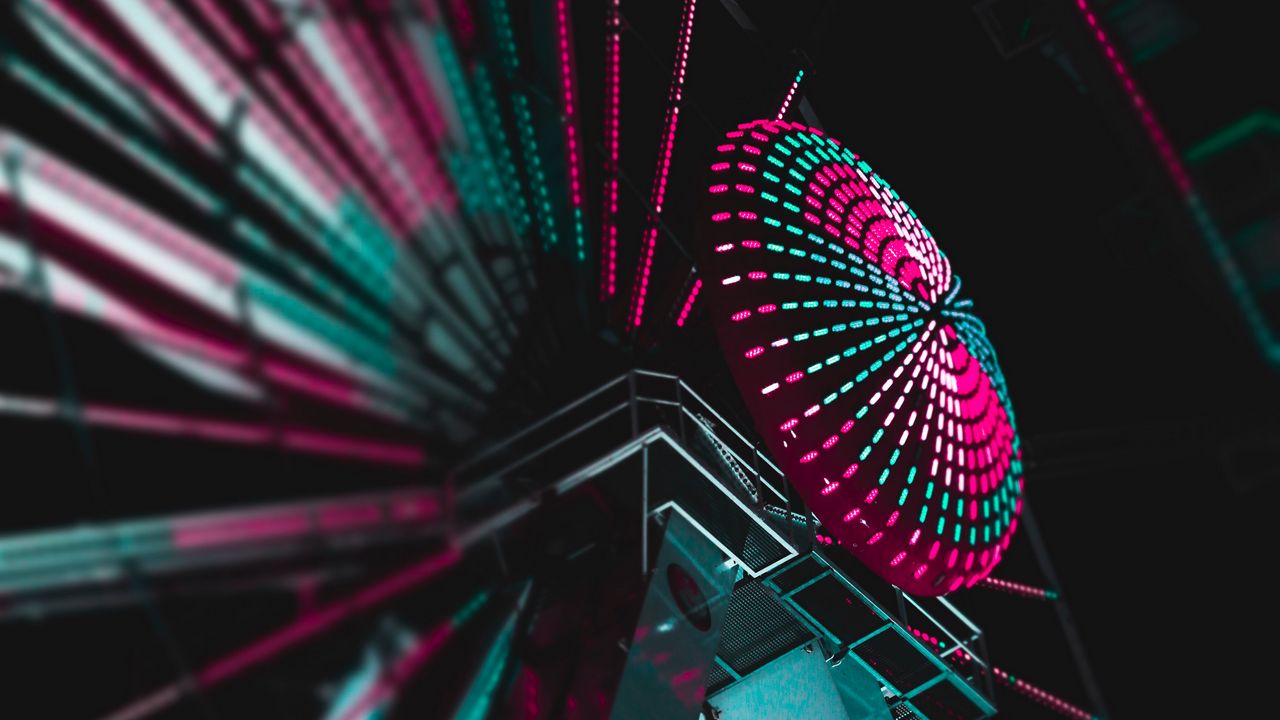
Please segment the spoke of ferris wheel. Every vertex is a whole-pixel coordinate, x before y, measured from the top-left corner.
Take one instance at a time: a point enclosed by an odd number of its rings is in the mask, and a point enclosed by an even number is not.
[[[1056,591],[992,577],[987,577],[977,584],[981,587],[985,587],[1028,598],[1046,600],[1056,600],[1058,596]]]
[[[259,562],[304,558],[322,547],[337,550],[392,543],[411,543],[443,537],[446,531],[446,503],[439,489],[407,489],[361,495],[306,499],[259,506],[128,520],[19,534],[0,539],[0,554],[8,559],[0,569],[0,593],[10,600],[0,614],[2,619],[41,609],[49,598],[77,596],[85,599],[49,605],[92,608],[94,597],[113,597],[121,578],[132,572],[147,581],[159,581],[172,577],[190,578],[219,569],[247,567]]]
[[[1086,654],[1069,606],[1044,541],[1040,534],[1038,525],[1029,500],[1024,497],[1023,517],[1027,537],[1032,547],[1034,555],[1042,573],[1059,595],[1057,601],[1053,603],[1063,634],[1068,642],[1077,671],[1092,705],[1098,713],[1104,716],[1108,714],[1100,688]]]
[[[473,325],[469,323],[461,323],[455,326],[455,332],[460,331],[465,332]],[[487,343],[482,342],[478,343],[473,343],[473,349],[483,352],[488,347]],[[405,267],[416,265],[416,261],[415,263],[406,264]],[[464,244],[464,247],[469,246],[469,244]]]
[[[197,692],[214,688],[304,642],[313,639],[355,616],[379,607],[430,580],[456,564],[460,557],[459,551],[452,547],[394,573],[363,589],[320,607],[297,620],[203,666],[195,674],[146,694],[104,716],[102,720],[139,720],[166,709]]]
[[[628,319],[628,328],[634,330],[642,324],[649,282],[657,240],[657,222],[661,216],[678,128],[680,109],[692,40],[692,34],[697,4],[697,0],[684,0],[672,68],[662,135],[659,141],[658,158],[649,197],[651,209],[646,216],[641,235],[640,255],[633,284]]]

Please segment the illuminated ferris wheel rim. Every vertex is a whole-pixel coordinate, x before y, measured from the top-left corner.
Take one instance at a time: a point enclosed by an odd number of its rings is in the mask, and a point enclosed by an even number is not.
[[[1021,461],[1013,414],[1003,377],[981,321],[971,314],[949,263],[917,216],[866,162],[818,129],[780,120],[759,120],[738,125],[715,149],[701,249],[713,321],[739,387],[771,452],[832,536],[885,579],[918,595],[937,595],[977,583],[992,570],[1007,547],[1020,511]]]

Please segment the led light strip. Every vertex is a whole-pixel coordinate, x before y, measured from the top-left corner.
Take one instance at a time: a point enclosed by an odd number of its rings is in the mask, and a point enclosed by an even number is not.
[[[992,667],[992,674],[1000,683],[1052,710],[1066,717],[1076,720],[1100,720],[1096,715],[1034,685],[1011,675],[997,667]]]
[[[534,194],[533,201],[534,214],[537,218],[545,247],[554,247],[559,243],[550,201],[547,191],[547,178],[542,166],[541,155],[538,149],[528,97],[523,91],[514,88],[511,92],[519,144],[528,174],[530,188]],[[518,87],[519,60],[513,31],[505,0],[489,0],[499,48],[507,81],[510,86]]]
[[[691,312],[702,286],[703,282],[701,278],[696,278],[684,303],[676,319],[676,326],[683,327]]]
[[[339,435],[324,431],[296,427],[280,428],[268,425],[182,415],[171,413],[97,404],[82,404],[79,416],[88,425],[133,432],[186,437],[214,442],[254,445],[269,445],[278,442],[285,448],[307,454],[346,458],[389,465],[408,466],[421,466],[426,459],[422,450],[415,446]],[[72,419],[66,409],[55,399],[0,394],[0,414],[29,417]]]
[[[52,219],[79,239],[156,283],[227,322],[238,323],[241,318],[234,297],[233,286],[241,280],[266,303],[248,308],[262,334],[284,348],[339,371],[376,382],[375,371],[360,368],[342,352],[294,322],[302,311],[333,332],[340,332],[362,361],[386,354],[386,349],[315,309],[306,306],[266,278],[248,275],[226,256],[188,236],[178,228],[24,140],[10,135],[0,135],[0,145],[9,151],[20,151],[23,158],[23,201],[34,214]],[[275,308],[296,309],[289,321],[268,307],[274,299]],[[0,193],[9,193],[7,185],[0,184]],[[392,389],[404,387],[393,382]]]
[[[612,298],[616,292],[618,236],[617,220],[618,204],[618,182],[620,151],[620,93],[621,23],[620,0],[609,0],[606,12],[605,44],[604,135],[605,156],[603,172],[604,176],[604,195],[601,207],[602,225],[602,298]]]
[[[650,208],[642,234],[641,251],[633,293],[631,313],[631,326],[638,327],[642,324],[644,310],[658,233],[658,221],[661,216],[679,118],[697,0],[685,0],[677,39],[676,54],[668,97],[664,128],[659,147],[659,158],[650,197]]]
[[[1280,340],[1274,334],[1254,296],[1250,291],[1239,267],[1214,219],[1197,191],[1182,161],[1134,80],[1115,47],[1086,0],[1077,0],[1077,6],[1091,30],[1094,39],[1106,57],[1112,71],[1121,83],[1141,121],[1145,131],[1156,150],[1167,173],[1177,188],[1227,282],[1230,291],[1244,315],[1246,322],[1270,362],[1280,366]]]
[[[569,191],[574,230],[576,254],[579,261],[585,261],[585,231],[581,180],[582,160],[578,140],[578,113],[575,88],[575,72],[569,0],[556,0],[556,17],[562,106],[564,115],[563,122],[567,155]]]
[[[160,110],[165,118],[183,131],[206,152],[212,152],[218,145],[214,130],[208,122],[194,114],[167,90],[153,82],[144,71],[123,53],[109,43],[100,32],[81,19],[77,3],[72,0],[51,0],[42,7],[55,19],[81,44],[91,50],[119,76],[135,86],[146,90],[145,97]]]
[[[992,577],[988,577],[981,581],[980,586],[991,588],[1027,598],[1045,600],[1055,600],[1059,597],[1056,591],[1036,587]]]
[[[800,69],[792,83],[776,116],[775,120],[779,121],[783,120],[791,104],[797,90],[804,76],[804,70]]]

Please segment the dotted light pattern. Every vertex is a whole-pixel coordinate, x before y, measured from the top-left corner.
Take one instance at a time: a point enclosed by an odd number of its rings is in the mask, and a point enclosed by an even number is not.
[[[940,654],[948,647],[946,642],[934,635],[914,627],[909,627],[909,629],[916,638],[929,645],[934,652]]]
[[[993,674],[998,681],[1023,695],[1060,714],[1076,720],[1096,720],[1097,716],[1046,691],[1025,681],[1010,675],[999,668],[992,668]]]
[[[970,302],[956,299],[960,284],[929,233],[898,195],[857,156],[817,130],[796,123],[760,120],[740,125],[715,149],[701,265],[714,324],[738,385],[773,456],[833,538],[886,580],[916,595],[940,595],[980,581],[998,564],[1016,526],[1021,500],[1021,455],[1004,379],[980,321],[967,311]]]
[[[650,199],[650,209],[643,232],[641,250],[631,307],[631,321],[633,326],[638,327],[642,324],[644,308],[658,232],[658,220],[662,212],[671,160],[678,123],[697,0],[685,0],[677,39],[676,54],[670,86],[663,134],[660,141],[658,167],[654,178]]]
[[[1210,212],[1196,189],[1188,172],[1151,108],[1087,0],[1077,0],[1077,6],[1089,26],[1093,38],[1104,54],[1111,69],[1123,87],[1139,118],[1148,137],[1158,154],[1166,172],[1180,194],[1226,281],[1229,289],[1241,310],[1248,326],[1270,362],[1280,365],[1280,340],[1267,322],[1257,299],[1249,288],[1240,267]]]
[[[581,181],[581,159],[578,138],[578,124],[574,66],[569,4],[568,0],[557,0],[556,12],[561,88],[564,116],[564,128],[566,143],[570,198],[576,244],[576,253],[579,260],[585,260],[585,233]]]
[[[991,577],[987,577],[981,582],[981,586],[990,588],[1027,598],[1043,600],[1054,600],[1058,598],[1057,592],[1024,584]]]
[[[783,120],[792,102],[800,84],[804,76],[804,70],[800,69],[789,89],[775,119],[779,121]]]
[[[605,124],[603,138],[605,149],[604,168],[604,198],[601,206],[602,226],[602,298],[612,298],[616,292],[617,258],[617,225],[620,119],[621,0],[609,0],[606,13],[604,116]]]
[[[703,283],[701,278],[696,278],[691,287],[690,292],[682,306],[680,311],[676,319],[676,325],[683,328],[693,308]]]
[[[1076,720],[1101,720],[1099,716],[1086,710],[1017,677],[998,667],[992,666],[991,671],[996,681],[1064,716]],[[962,649],[958,648],[946,657],[955,665],[966,669],[974,658]]]

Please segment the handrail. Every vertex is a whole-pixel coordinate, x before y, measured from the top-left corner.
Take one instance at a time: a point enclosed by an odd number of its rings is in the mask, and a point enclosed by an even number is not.
[[[532,424],[465,460],[454,468],[455,473],[463,471],[500,450],[514,443],[540,428],[608,390],[613,386],[625,381],[628,374],[623,374],[562,407]]]

